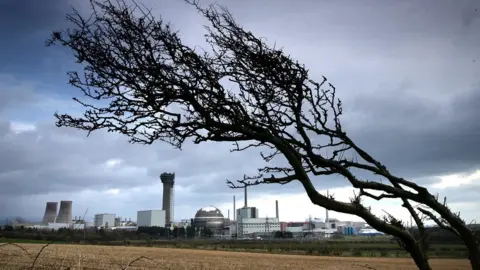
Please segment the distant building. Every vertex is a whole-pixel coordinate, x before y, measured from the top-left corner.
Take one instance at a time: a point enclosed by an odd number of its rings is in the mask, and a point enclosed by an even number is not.
[[[256,235],[271,235],[275,232],[280,230],[280,223],[278,218],[243,218],[241,222],[242,223],[238,223],[238,230],[239,236],[243,237],[255,234]]]
[[[199,209],[196,213],[193,222],[196,229],[196,234],[202,234],[203,231],[210,230],[215,235],[222,235],[223,233],[225,223],[225,219],[223,215],[219,209],[213,206],[210,206]]]
[[[287,222],[280,222],[280,231],[285,232],[287,227]]]
[[[258,208],[254,207],[244,207],[237,209],[237,219],[240,223],[242,219],[247,218],[257,218],[259,217],[259,213]]]
[[[113,230],[126,231],[136,231],[137,229],[137,227],[135,226],[119,226],[118,227],[114,227],[110,228]]]
[[[73,229],[73,224],[69,223],[48,223],[47,225],[43,224],[39,225],[36,225],[26,226],[33,229],[42,230],[54,230],[56,231],[60,229]]]
[[[376,230],[377,229],[369,228],[365,228],[358,231],[358,235],[367,236],[371,236],[384,235],[384,233]]]
[[[105,228],[114,227],[115,225],[115,214],[101,213],[103,214],[96,214],[94,217],[94,226],[99,228],[101,227]]]
[[[146,226],[149,227],[156,226],[161,227],[165,227],[166,223],[166,211],[164,210],[146,210],[142,211],[137,211],[137,227],[142,227]]]

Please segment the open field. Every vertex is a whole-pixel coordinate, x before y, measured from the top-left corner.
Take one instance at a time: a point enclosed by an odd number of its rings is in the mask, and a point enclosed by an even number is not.
[[[277,254],[323,256],[360,257],[379,257],[410,258],[409,254],[395,242],[363,239],[353,241],[337,240],[309,240],[305,241],[297,240],[232,240],[199,239],[173,240],[152,239],[134,240],[92,241],[79,241],[75,243],[72,241],[55,241],[54,244],[84,244],[91,245],[145,247],[170,248],[192,249],[226,251],[234,251]],[[431,243],[429,250],[430,258],[462,259],[467,258],[468,254],[465,245],[441,243]],[[4,242],[8,242],[20,244],[47,244],[48,240],[15,239],[5,238],[0,238],[0,243]]]
[[[416,269],[412,261],[406,258],[373,258],[312,256],[265,254],[219,251],[214,251],[187,249],[178,249],[142,247],[102,246],[76,245],[62,245],[58,244],[46,247],[36,263],[36,269],[124,269],[132,261],[142,256],[149,258],[139,260],[131,264],[127,269],[260,269],[390,269]],[[30,266],[36,255],[43,245],[37,244],[19,244],[25,251],[16,246],[10,245],[0,247],[0,269],[18,269]],[[467,260],[455,259],[431,259],[433,269],[470,269]]]

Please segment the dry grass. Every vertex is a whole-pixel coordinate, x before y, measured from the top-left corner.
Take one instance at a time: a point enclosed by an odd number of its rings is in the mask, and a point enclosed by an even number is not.
[[[411,259],[391,258],[326,257],[291,255],[261,254],[236,252],[216,251],[138,247],[120,247],[76,245],[49,245],[39,257],[35,269],[166,269],[260,269],[264,270],[269,269],[369,269],[416,269]],[[23,250],[17,246],[9,245],[0,248],[0,269],[14,269],[29,268],[42,245],[34,244],[22,244]],[[454,269],[470,269],[469,265],[467,260],[441,259],[431,259],[432,268],[445,270]],[[128,267],[129,263],[142,256],[146,257],[132,263]]]

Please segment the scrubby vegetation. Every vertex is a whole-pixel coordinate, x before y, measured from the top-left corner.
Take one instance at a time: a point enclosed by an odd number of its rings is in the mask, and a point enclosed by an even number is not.
[[[350,236],[336,235],[328,239],[320,240],[310,240],[287,237],[279,232],[273,232],[270,238],[259,240],[214,239],[209,233],[201,237],[194,237],[194,229],[190,227],[185,228],[177,228],[171,231],[165,228],[157,227],[141,227],[136,231],[108,230],[92,230],[88,231],[63,229],[57,231],[26,229],[19,226],[16,230],[12,227],[6,227],[0,232],[3,237],[0,241],[6,243],[44,243],[96,245],[121,246],[141,246],[171,248],[181,248],[251,252],[313,255],[322,256],[351,256],[374,257],[408,257],[408,253],[392,237],[378,236],[371,237],[365,236]],[[433,230],[428,242],[430,257],[451,258],[468,258],[468,252],[459,237],[447,231],[438,229]]]

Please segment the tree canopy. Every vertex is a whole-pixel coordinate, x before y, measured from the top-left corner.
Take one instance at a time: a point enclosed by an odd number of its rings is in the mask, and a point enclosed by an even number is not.
[[[350,138],[341,123],[342,103],[336,96],[336,88],[323,76],[318,82],[311,78],[307,67],[293,59],[280,48],[268,45],[265,40],[242,28],[225,7],[214,5],[204,8],[192,0],[185,0],[208,20],[205,38],[209,46],[208,50],[186,46],[169,24],[153,16],[148,8],[138,4],[130,5],[121,0],[114,2],[106,1],[91,1],[92,17],[83,17],[75,10],[66,17],[76,27],[54,32],[47,45],[59,44],[72,50],[84,72],[68,72],[69,83],[80,90],[86,98],[73,98],[86,109],[82,117],[56,113],[57,127],[71,127],[91,132],[102,129],[127,135],[132,143],[151,144],[160,140],[180,149],[185,142],[190,140],[197,144],[205,142],[228,142],[234,145],[233,152],[254,148],[271,151],[260,153],[264,163],[258,170],[259,174],[227,183],[233,188],[248,185],[300,182],[312,203],[328,209],[361,217],[374,228],[396,237],[410,254],[420,269],[430,269],[427,253],[427,237],[423,219],[429,218],[439,226],[461,237],[469,250],[472,267],[480,270],[478,242],[465,222],[426,188],[392,173],[379,161]],[[380,200],[396,198],[401,200],[415,221],[420,233],[420,238],[411,234],[402,221],[389,214],[383,217],[376,216],[361,202],[364,197]],[[318,192],[312,183],[318,178],[333,174],[342,176],[358,191],[350,202],[342,202]],[[363,180],[354,172],[361,170],[380,176],[384,181]],[[278,156],[288,161],[286,166],[268,166]]]

